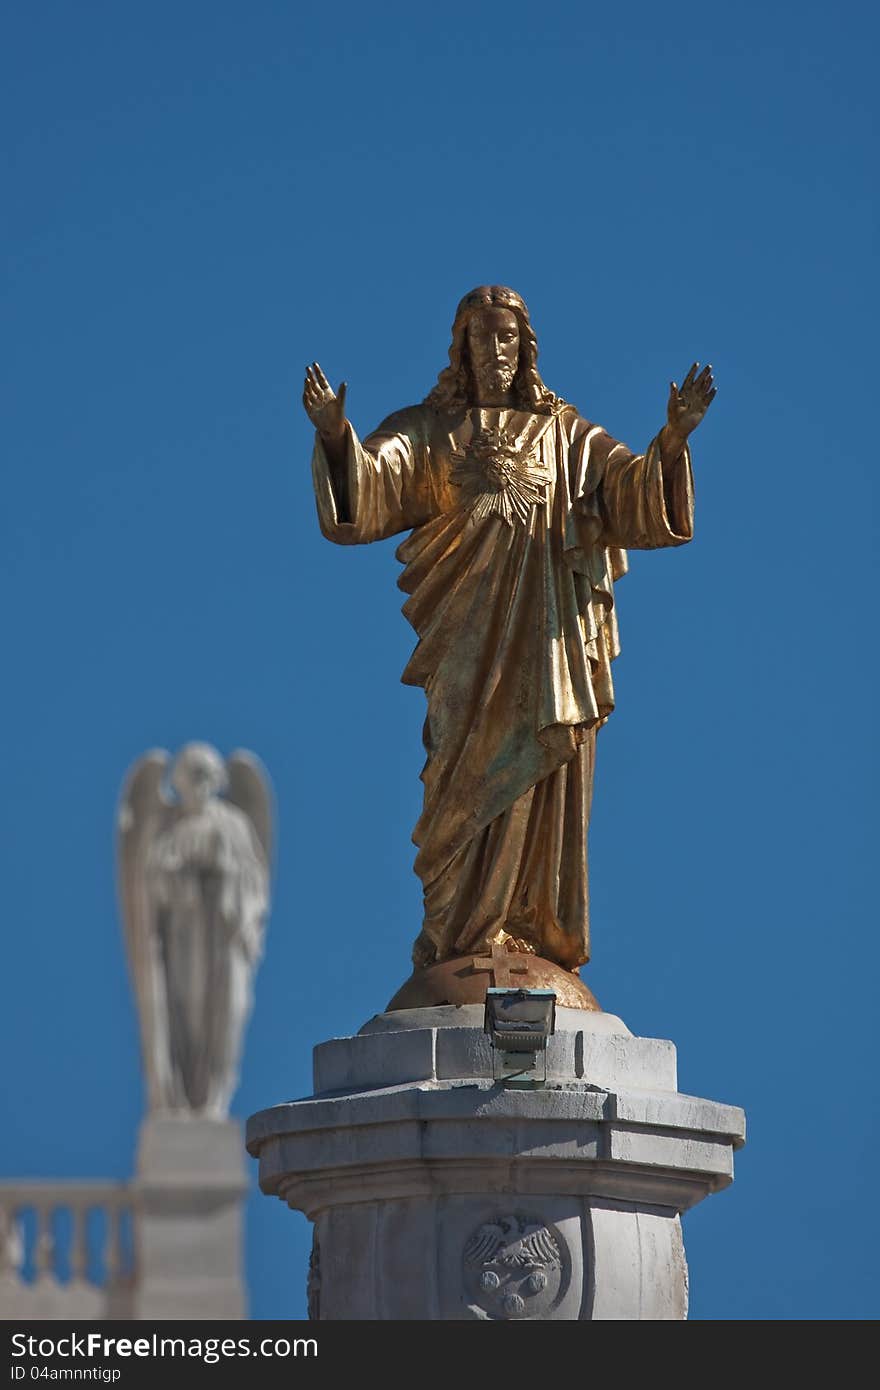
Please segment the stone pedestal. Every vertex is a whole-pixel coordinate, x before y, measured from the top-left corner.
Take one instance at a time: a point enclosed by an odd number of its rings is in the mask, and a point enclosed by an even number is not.
[[[184,1319],[239,1320],[248,1316],[242,1276],[242,1215],[246,1186],[241,1128],[234,1120],[210,1120],[191,1117],[149,1116],[140,1131],[136,1182],[138,1276],[132,1317],[145,1320]]]
[[[356,1036],[319,1044],[314,1053],[314,1096],[260,1112],[248,1122],[248,1150],[259,1159],[260,1188],[306,1214],[316,1227],[310,1279],[310,1315],[325,1319],[681,1319],[687,1316],[687,1270],[680,1224],[680,1213],[733,1180],[732,1152],[745,1139],[742,1110],[677,1093],[675,1047],[666,1041],[634,1037],[618,1017],[560,1007],[546,1056],[546,1083],[534,1086],[494,1080],[492,1046],[482,1030],[483,1007],[449,1006],[392,1011],[372,1019]]]

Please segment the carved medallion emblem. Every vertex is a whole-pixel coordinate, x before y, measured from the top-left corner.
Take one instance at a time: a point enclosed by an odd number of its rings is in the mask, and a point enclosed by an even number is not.
[[[531,1319],[545,1317],[558,1301],[563,1281],[563,1257],[560,1237],[551,1227],[529,1217],[512,1213],[498,1216],[495,1220],[479,1227],[469,1239],[464,1252],[464,1272],[468,1296],[483,1313],[493,1319]]]

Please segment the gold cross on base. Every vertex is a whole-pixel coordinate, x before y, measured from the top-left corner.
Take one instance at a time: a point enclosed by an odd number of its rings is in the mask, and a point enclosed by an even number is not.
[[[494,984],[496,988],[511,988],[524,987],[525,981],[512,979],[511,976],[529,975],[528,957],[522,953],[507,951],[503,945],[493,945],[491,949],[491,957],[472,957],[472,968],[475,973],[485,971],[494,974]]]

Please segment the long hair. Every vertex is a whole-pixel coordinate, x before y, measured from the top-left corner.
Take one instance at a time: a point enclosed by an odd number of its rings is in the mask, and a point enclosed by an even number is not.
[[[452,340],[449,350],[449,366],[441,371],[436,385],[425,399],[425,403],[437,411],[452,413],[473,404],[474,387],[467,333],[468,320],[475,311],[487,307],[500,307],[512,311],[516,317],[519,329],[519,360],[512,388],[518,408],[541,414],[552,414],[563,402],[544,385],[537,369],[538,346],[525,302],[515,291],[503,286],[480,286],[465,295],[457,307],[452,329]]]

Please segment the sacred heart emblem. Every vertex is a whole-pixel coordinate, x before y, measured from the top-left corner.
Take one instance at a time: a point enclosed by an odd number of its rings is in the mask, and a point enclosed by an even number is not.
[[[453,465],[450,482],[462,489],[463,500],[472,504],[472,519],[476,521],[496,514],[511,526],[515,521],[526,525],[533,507],[544,504],[549,475],[536,453],[524,451],[521,447],[509,443],[503,431],[496,425],[488,425],[476,432],[468,445],[450,454]]]

